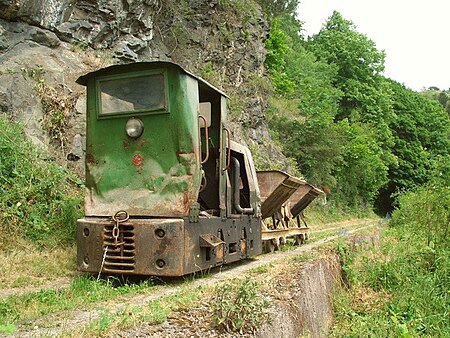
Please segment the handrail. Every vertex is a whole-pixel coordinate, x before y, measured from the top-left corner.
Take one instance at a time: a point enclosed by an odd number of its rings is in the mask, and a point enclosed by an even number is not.
[[[206,163],[209,158],[209,141],[208,128],[207,121],[205,117],[201,115],[197,116],[204,121],[205,134],[206,148],[206,156],[204,160],[201,160],[201,164],[202,164]],[[201,153],[201,148],[200,151]]]
[[[254,208],[250,207],[251,208],[243,208],[240,204],[240,192],[239,185],[240,169],[240,165],[238,160],[234,157],[232,158],[233,162],[233,186],[232,184],[233,192],[233,205],[237,213],[242,214],[250,215],[254,214]]]
[[[223,170],[223,172],[227,171],[230,169],[231,157],[231,134],[229,129],[225,127],[224,126],[224,129],[227,133],[227,144],[228,148],[227,155],[227,162],[226,166]]]

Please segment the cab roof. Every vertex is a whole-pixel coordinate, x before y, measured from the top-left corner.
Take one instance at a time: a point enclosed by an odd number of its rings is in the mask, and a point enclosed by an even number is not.
[[[96,78],[94,77],[109,75],[109,74],[124,70],[133,71],[137,71],[146,69],[163,68],[174,67],[186,74],[194,78],[198,81],[200,86],[207,89],[212,90],[223,96],[229,98],[226,94],[209,83],[205,80],[197,76],[186,70],[182,67],[179,64],[167,61],[154,61],[150,62],[139,62],[127,64],[109,66],[86,74],[79,77],[76,81],[76,83],[86,86],[91,78]]]

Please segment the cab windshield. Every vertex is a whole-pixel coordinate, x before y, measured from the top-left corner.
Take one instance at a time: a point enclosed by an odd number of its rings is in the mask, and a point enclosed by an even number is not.
[[[105,115],[129,112],[150,111],[154,111],[165,110],[166,106],[164,80],[164,74],[116,79],[99,80],[100,102],[100,115]]]

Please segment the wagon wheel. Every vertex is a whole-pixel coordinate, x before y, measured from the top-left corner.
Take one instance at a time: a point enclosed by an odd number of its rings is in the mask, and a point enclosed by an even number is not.
[[[298,246],[299,245],[303,244],[304,242],[303,235],[301,234],[299,235],[295,235],[294,238],[294,245]]]
[[[274,250],[277,251],[280,249],[280,243],[279,239],[272,239],[271,241],[274,246]]]
[[[275,246],[272,241],[273,240],[268,240],[263,242],[263,249],[265,253],[271,253],[275,251]]]

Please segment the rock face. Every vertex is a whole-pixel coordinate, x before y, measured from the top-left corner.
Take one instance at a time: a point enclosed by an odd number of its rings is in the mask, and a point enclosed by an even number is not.
[[[94,49],[112,49],[118,58],[123,55],[125,61],[139,61],[139,55],[144,52],[153,35],[153,17],[156,13],[158,0],[135,1],[131,0],[117,1],[102,0],[93,2],[80,0],[46,0],[42,1],[30,0],[3,0],[0,2],[1,18],[11,21],[20,21],[55,32],[61,40],[68,42],[92,47]]]
[[[0,0],[0,107],[3,113],[25,124],[27,134],[33,142],[47,148],[58,149],[52,153],[60,160],[81,158],[77,163],[68,165],[81,173],[83,159],[80,155],[81,141],[84,137],[84,89],[75,83],[75,79],[82,74],[112,64],[154,60],[170,60],[178,63],[195,74],[199,75],[227,93],[231,99],[230,124],[235,140],[250,145],[254,151],[260,148],[277,162],[282,162],[284,158],[278,148],[271,142],[264,117],[264,112],[270,88],[264,74],[263,64],[265,57],[264,43],[268,32],[268,26],[259,7],[252,2],[237,2],[233,6],[216,0],[193,0],[180,2],[173,0],[100,0],[95,2],[88,0]],[[36,91],[36,84],[42,82],[57,90],[58,95],[75,96],[80,100],[65,117],[64,141],[50,139],[42,123],[48,113],[42,106],[42,99]]]

